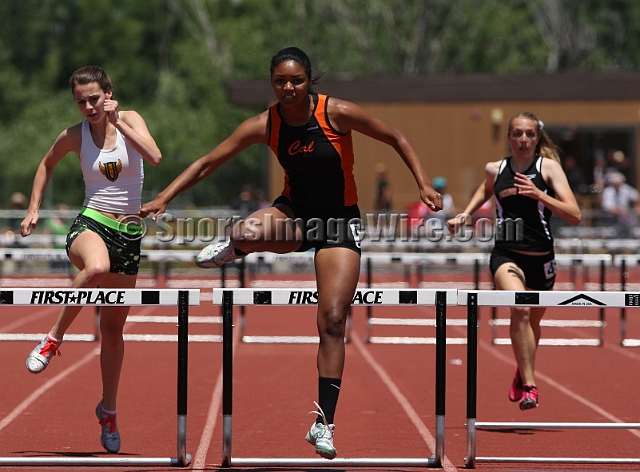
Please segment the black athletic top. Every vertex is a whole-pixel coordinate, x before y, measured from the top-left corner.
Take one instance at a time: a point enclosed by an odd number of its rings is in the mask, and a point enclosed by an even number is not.
[[[539,201],[529,197],[518,194],[514,179],[515,173],[511,167],[511,157],[507,157],[501,162],[496,180],[494,184],[494,194],[496,202],[496,234],[495,245],[503,248],[530,251],[549,251],[553,249],[553,238],[551,233],[550,220],[552,212]],[[530,167],[524,173],[540,190],[555,198],[554,190],[545,184],[541,171],[542,157],[537,155]]]
[[[313,114],[305,126],[290,126],[281,117],[278,104],[271,106],[269,114],[270,136],[270,147],[277,157],[285,172],[285,183],[282,195],[298,205],[310,208],[331,208],[356,205],[357,201],[356,187],[353,172],[354,157],[351,132],[343,134],[337,132],[330,124],[327,113],[328,96],[319,94],[311,94],[315,106]]]

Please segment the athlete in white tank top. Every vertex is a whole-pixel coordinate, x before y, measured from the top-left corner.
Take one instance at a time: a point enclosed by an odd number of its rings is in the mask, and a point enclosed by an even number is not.
[[[113,85],[103,68],[89,65],[74,72],[69,81],[75,102],[85,121],[62,131],[41,162],[34,179],[28,213],[21,225],[22,237],[28,236],[38,223],[40,203],[55,167],[71,151],[79,156],[86,187],[84,207],[67,237],[69,258],[79,270],[72,284],[73,288],[127,289],[135,287],[140,256],[140,232],[130,231],[128,225],[132,220],[125,221],[124,229],[120,228],[122,215],[136,215],[140,207],[143,173],[143,159],[153,166],[160,164],[162,156],[142,117],[133,110],[118,112],[118,101],[112,99]],[[100,323],[102,396],[95,411],[101,430],[100,442],[108,452],[115,453],[120,450],[120,435],[116,418],[116,403],[124,350],[123,329],[129,310],[127,305],[102,306]],[[59,349],[64,335],[83,306],[69,305],[62,309],[56,322],[47,335],[27,356],[26,367],[33,373],[42,372]]]
[[[90,124],[86,119],[82,124],[82,142],[80,156],[81,167],[85,184],[85,198],[82,206],[105,212],[120,214],[136,214],[140,208],[144,174],[143,159],[139,152],[131,145],[127,141],[120,131],[116,128],[116,144],[111,150],[99,149],[95,144],[91,135]]]

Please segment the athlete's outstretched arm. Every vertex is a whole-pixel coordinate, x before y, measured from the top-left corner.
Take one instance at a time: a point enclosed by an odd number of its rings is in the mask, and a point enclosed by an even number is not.
[[[422,201],[435,211],[442,210],[442,195],[435,191],[418,155],[415,149],[409,140],[402,132],[390,125],[372,116],[359,106],[347,101],[330,98],[328,109],[329,119],[337,131],[344,133],[354,130],[393,147],[403,160],[413,175],[417,183]]]
[[[30,235],[32,229],[35,229],[39,218],[39,208],[45,191],[55,167],[65,155],[71,152],[75,152],[79,155],[81,138],[80,131],[80,126],[78,125],[65,130],[59,135],[54,143],[40,163],[35,175],[27,215],[21,223],[21,235],[24,237]]]
[[[197,184],[250,145],[259,143],[268,144],[267,126],[268,112],[264,112],[241,123],[231,135],[207,154],[194,162],[170,184],[152,201],[144,204],[138,214],[143,218],[151,214],[154,220],[165,211],[168,204],[175,197]]]

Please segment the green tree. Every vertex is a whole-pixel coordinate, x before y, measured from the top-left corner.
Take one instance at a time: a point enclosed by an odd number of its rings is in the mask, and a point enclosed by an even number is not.
[[[28,193],[38,163],[61,130],[81,120],[69,93],[68,78],[78,67],[98,63],[109,72],[116,86],[114,95],[124,109],[137,109],[145,119],[165,156],[161,166],[146,168],[145,198],[151,198],[191,163],[227,137],[240,122],[259,111],[235,107],[227,102],[224,85],[228,81],[260,78],[269,81],[269,59],[282,47],[297,45],[309,53],[317,71],[334,78],[428,74],[514,73],[577,70],[640,70],[640,3],[628,0],[372,0],[114,0],[6,0],[0,3],[0,165],[0,206],[14,190]],[[265,147],[253,146],[225,165],[206,182],[185,193],[174,205],[216,206],[231,203],[244,183],[264,185]],[[80,204],[84,187],[76,157],[69,156],[60,163],[52,179],[51,203]]]

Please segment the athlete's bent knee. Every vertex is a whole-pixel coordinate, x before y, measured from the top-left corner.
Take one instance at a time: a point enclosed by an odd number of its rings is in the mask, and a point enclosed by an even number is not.
[[[110,266],[106,265],[97,265],[95,266],[87,266],[84,270],[88,286],[89,285],[97,285],[105,279],[109,275],[110,271]]]

